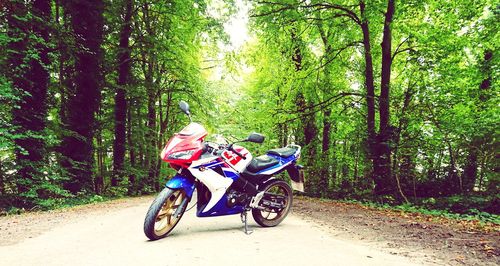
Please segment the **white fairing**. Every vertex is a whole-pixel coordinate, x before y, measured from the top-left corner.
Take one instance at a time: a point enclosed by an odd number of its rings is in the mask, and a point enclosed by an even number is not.
[[[228,151],[225,151],[222,155],[222,157],[227,164],[228,164],[235,170],[239,173],[242,173],[250,163],[251,162],[253,158],[251,154],[248,150],[243,147],[236,145],[234,145],[234,149],[238,151],[240,153],[245,156],[245,159],[232,152]]]
[[[208,157],[191,162],[193,163],[190,166],[190,171],[191,169],[191,168],[206,164],[218,158],[217,156],[210,156],[212,157]]]
[[[194,168],[209,163],[218,157],[213,157],[205,158],[200,160],[194,161],[188,169],[191,173],[207,187],[211,193],[211,197],[208,203],[202,212],[206,212],[213,208],[224,195],[229,187],[234,181],[230,178],[226,177],[208,168]],[[224,151],[222,155],[223,160],[233,169],[226,169],[224,170],[235,171],[239,173],[243,172],[252,159],[252,155],[243,147],[234,145],[236,150],[246,157],[245,159],[229,151]]]
[[[233,181],[232,179],[221,175],[210,169],[206,168],[203,170],[197,169],[190,167],[189,170],[192,174],[204,184],[205,184],[211,193],[211,197],[207,205],[202,212],[206,212],[213,208],[216,204],[224,195],[226,191],[232,183]]]

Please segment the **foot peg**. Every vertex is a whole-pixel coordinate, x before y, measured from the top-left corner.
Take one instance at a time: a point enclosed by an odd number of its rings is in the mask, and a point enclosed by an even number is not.
[[[257,208],[259,203],[263,197],[264,195],[264,191],[257,193],[252,199],[249,205],[250,208]]]
[[[244,233],[247,235],[249,235],[253,233],[253,230],[251,230],[248,228],[247,217],[248,210],[245,210],[245,211],[241,213],[241,220],[243,224],[244,222]]]

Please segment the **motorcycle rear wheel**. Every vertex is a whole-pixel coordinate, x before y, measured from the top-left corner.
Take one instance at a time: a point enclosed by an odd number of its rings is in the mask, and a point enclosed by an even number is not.
[[[284,207],[279,210],[274,210],[267,208],[263,210],[261,209],[252,209],[252,215],[257,224],[263,227],[272,227],[276,226],[282,222],[286,217],[291,209],[293,198],[292,190],[288,184],[288,183],[282,180],[276,179],[267,184],[264,189],[266,193],[271,193],[279,195],[283,197]]]
[[[179,215],[179,217],[174,217],[174,214],[179,207],[186,196],[184,190],[173,190],[169,188],[164,188],[155,199],[151,205],[146,215],[144,223],[144,234],[151,240],[157,240],[166,237],[174,228],[178,223],[184,214],[184,210]]]

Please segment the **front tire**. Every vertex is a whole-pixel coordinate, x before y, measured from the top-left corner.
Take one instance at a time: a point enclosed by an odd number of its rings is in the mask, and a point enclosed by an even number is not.
[[[164,188],[157,196],[151,205],[146,215],[144,223],[144,234],[151,240],[157,240],[166,236],[173,230],[184,214],[184,210],[179,215],[179,217],[174,217],[174,214],[186,197],[184,190],[173,190],[169,188]]]
[[[252,215],[257,224],[263,227],[272,227],[276,226],[282,222],[286,217],[291,209],[293,198],[292,190],[288,184],[282,180],[277,179],[273,180],[267,184],[264,189],[266,193],[271,193],[275,195],[280,195],[281,200],[278,200],[283,203],[284,207],[279,209],[275,209],[265,208],[264,210],[256,208],[252,209]],[[262,198],[265,199],[266,195]]]

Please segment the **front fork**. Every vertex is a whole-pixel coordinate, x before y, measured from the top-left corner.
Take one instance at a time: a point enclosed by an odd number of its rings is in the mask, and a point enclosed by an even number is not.
[[[186,194],[186,196],[182,201],[178,208],[176,210],[173,216],[177,218],[180,217],[185,210],[192,196],[195,189],[195,182],[194,178],[185,176],[180,174],[178,174],[172,178],[167,182],[165,186],[171,189],[176,190],[182,189]]]
[[[185,176],[186,175],[177,174],[167,182],[165,186],[173,190],[182,189],[185,191],[187,198],[191,198],[196,187],[195,180],[193,177]]]

